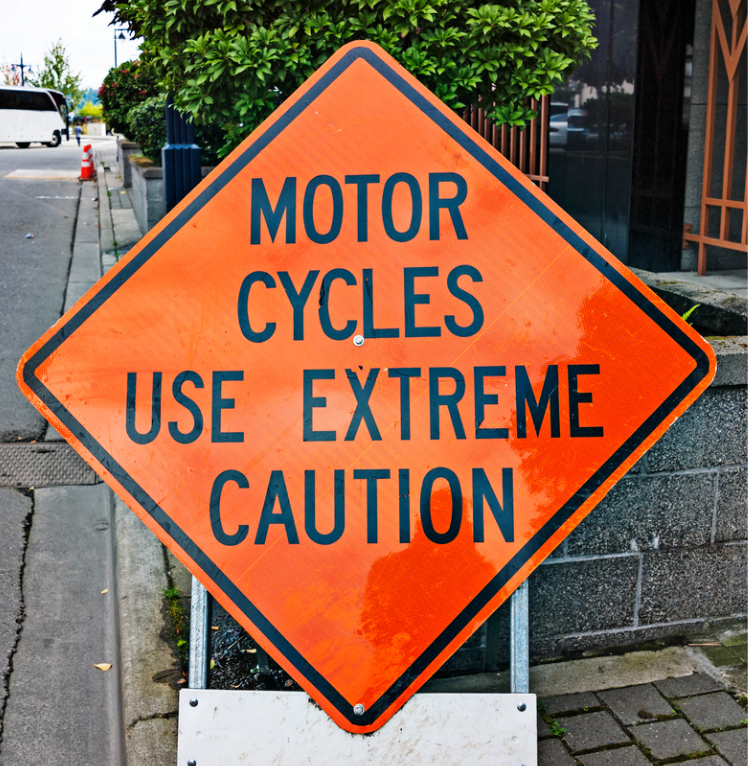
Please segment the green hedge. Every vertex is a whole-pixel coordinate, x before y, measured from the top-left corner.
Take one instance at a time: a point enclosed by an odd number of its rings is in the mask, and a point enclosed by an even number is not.
[[[597,46],[591,31],[596,19],[585,0],[505,0],[501,3],[480,4],[471,0],[216,0],[114,0],[118,20],[143,38],[141,57],[152,67],[164,90],[174,93],[177,106],[197,120],[222,124],[228,132],[225,150],[232,149],[345,43],[365,39],[378,43],[452,109],[459,110],[477,100],[495,124],[522,126],[535,115],[528,101],[551,93]]]
[[[113,132],[124,134],[128,133],[128,114],[133,107],[157,95],[158,91],[154,78],[149,74],[149,70],[137,60],[127,62],[110,69],[99,91],[99,96],[102,107],[102,116]]]
[[[127,116],[127,135],[141,146],[142,153],[157,165],[161,165],[161,150],[166,141],[166,117],[165,113],[166,101],[165,96],[154,96],[131,108]],[[213,165],[218,163],[217,153],[225,140],[225,134],[221,128],[209,125],[197,125],[194,129],[196,141],[201,149],[201,165]]]

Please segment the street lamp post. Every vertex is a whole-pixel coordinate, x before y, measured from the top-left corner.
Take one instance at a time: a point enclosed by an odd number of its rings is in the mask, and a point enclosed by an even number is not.
[[[117,44],[118,40],[125,40],[126,38],[123,32],[128,30],[127,28],[114,28],[114,66],[117,67]]]
[[[23,60],[23,56],[21,52],[20,59],[20,64],[12,64],[10,69],[14,72],[17,67],[21,69],[21,83],[22,87],[25,86],[25,79],[24,70],[28,69],[31,74],[32,66],[28,64],[24,64]]]

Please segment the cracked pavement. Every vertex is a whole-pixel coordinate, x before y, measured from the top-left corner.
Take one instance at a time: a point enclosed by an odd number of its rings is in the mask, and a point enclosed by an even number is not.
[[[0,747],[1,766],[71,763],[86,765],[123,763],[116,604],[112,530],[113,507],[110,493],[67,444],[44,440],[48,424],[20,393],[14,377],[21,354],[62,314],[76,247],[97,248],[96,185],[58,177],[80,168],[81,150],[73,143],[52,149],[35,145],[26,150],[0,145],[0,229],[4,232],[0,255],[0,459]],[[44,179],[6,177],[18,168],[47,171]],[[104,673],[93,665],[113,662],[113,670]]]

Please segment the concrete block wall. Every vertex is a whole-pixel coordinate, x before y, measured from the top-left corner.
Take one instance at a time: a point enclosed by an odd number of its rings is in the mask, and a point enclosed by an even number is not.
[[[128,162],[131,172],[131,177],[133,207],[141,232],[145,234],[162,219],[165,213],[163,169],[157,166],[140,164],[137,160],[129,157]],[[215,168],[203,165],[201,169],[202,180]]]
[[[122,139],[118,139],[117,156],[118,165],[124,188],[131,188],[132,184],[132,166],[129,160],[131,155],[140,153],[141,149],[140,144]]]
[[[719,365],[714,383],[540,567],[530,577],[530,647],[532,659],[559,657],[567,653],[616,647],[671,636],[691,635],[712,626],[719,627],[747,613],[747,337],[712,339]],[[482,628],[445,666],[445,672],[481,671],[486,633]],[[509,607],[503,606],[498,663],[508,662]]]
[[[131,157],[129,161],[132,169],[133,206],[139,225],[143,234],[149,231],[164,215],[164,200],[162,168],[154,166],[142,166]]]

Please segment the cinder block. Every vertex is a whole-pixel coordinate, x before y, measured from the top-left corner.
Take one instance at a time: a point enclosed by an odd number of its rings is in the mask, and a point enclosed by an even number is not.
[[[570,556],[594,555],[660,548],[695,546],[710,542],[715,491],[715,478],[712,472],[688,475],[661,475],[629,476],[623,479],[577,528],[569,537],[568,552]]]
[[[748,536],[748,509],[747,505],[748,489],[748,472],[746,468],[721,471],[719,475],[719,491],[717,511],[715,541],[745,540]]]
[[[476,647],[468,647],[464,645],[451,656],[437,672],[437,677],[472,672],[479,672],[483,669],[484,649]]]
[[[664,436],[647,454],[647,468],[650,472],[679,470],[704,467],[745,464],[747,460],[747,389],[739,387],[709,389],[675,422]]]
[[[560,657],[567,654],[585,651],[591,652],[605,650],[615,647],[625,648],[631,645],[642,647],[648,642],[653,642],[660,646],[664,644],[664,639],[671,639],[679,635],[686,637],[704,635],[709,631],[721,632],[738,624],[740,618],[722,617],[699,620],[689,620],[667,624],[644,626],[580,634],[545,636],[532,636],[530,642],[531,657],[537,659]]]
[[[637,556],[627,556],[582,561],[565,561],[543,565],[534,572],[530,580],[530,616],[532,636],[551,635],[610,629],[631,625],[633,619],[637,580],[638,561]]]
[[[716,374],[712,383],[713,387],[739,385],[748,385],[748,336],[731,336],[711,339],[711,344],[715,353],[717,362]]]
[[[675,549],[644,554],[641,602],[639,617],[641,625],[734,614],[746,611],[747,589],[747,545],[714,545],[688,549]]]

